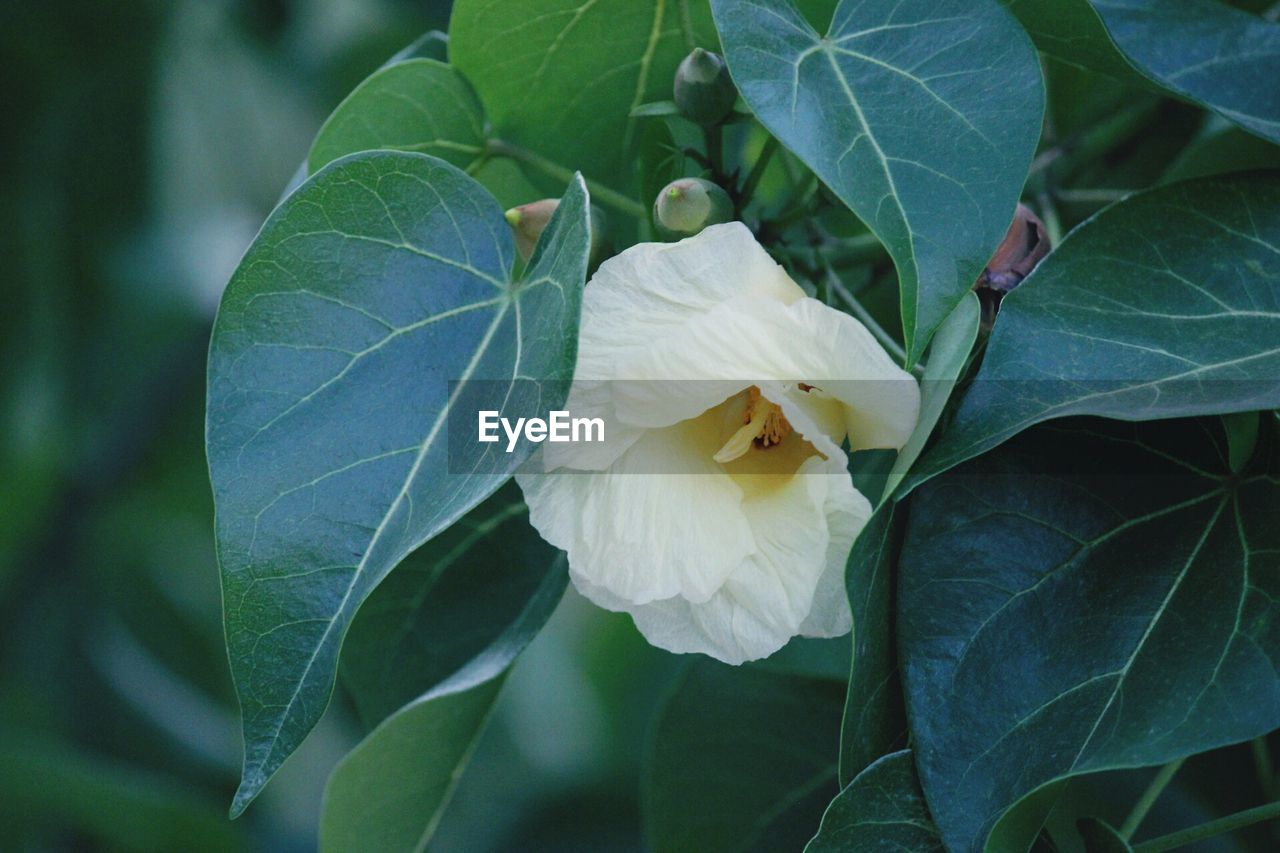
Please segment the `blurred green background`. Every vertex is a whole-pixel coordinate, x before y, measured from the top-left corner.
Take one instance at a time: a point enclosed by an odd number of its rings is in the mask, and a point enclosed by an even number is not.
[[[240,821],[225,819],[242,757],[239,728],[224,649],[203,441],[204,357],[217,300],[238,259],[298,166],[323,118],[364,76],[427,29],[446,27],[449,0],[7,0],[0,7],[0,244],[5,269],[0,312],[0,850],[312,850],[327,773],[359,736],[349,702],[339,689],[329,716]],[[678,660],[646,646],[625,618],[589,607],[571,591],[550,624],[522,657],[430,848],[437,851],[642,850],[638,779],[645,733]],[[1102,127],[1109,147],[1085,152],[1067,176],[1093,195],[1058,193],[1060,225],[1067,229],[1106,201],[1105,189],[1142,187],[1168,177],[1274,162],[1275,150],[1205,118],[1198,110],[1049,63],[1050,131],[1071,139]],[[1151,817],[1152,830],[1230,811],[1251,794],[1251,755],[1246,745],[1198,758]],[[1091,811],[1126,810],[1149,772],[1108,774],[1072,793]],[[1204,850],[1268,849],[1269,838],[1258,829],[1248,836],[1206,844]],[[872,302],[890,311],[897,300],[892,270],[882,267]],[[1133,107],[1120,136],[1103,126],[1119,105]],[[1033,176],[1027,200],[1047,200]]]
[[[447,26],[448,0],[11,0],[0,7],[0,254],[5,262],[0,335],[0,850],[313,850],[323,785],[332,766],[353,743],[358,731],[341,690],[326,720],[241,821],[225,816],[239,774],[240,736],[224,648],[212,534],[212,507],[203,450],[204,357],[221,288],[332,107],[370,71],[426,30]],[[640,849],[637,768],[646,723],[672,661],[646,647],[629,625],[570,597],[519,665],[431,849]]]

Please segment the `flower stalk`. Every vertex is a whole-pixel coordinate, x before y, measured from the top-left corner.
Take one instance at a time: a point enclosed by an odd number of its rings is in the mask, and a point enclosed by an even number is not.
[[[567,183],[573,178],[573,171],[528,149],[502,139],[488,139],[484,149],[489,156],[506,157],[528,166],[551,178]],[[637,219],[645,219],[648,213],[644,206],[628,196],[608,188],[591,179],[583,176],[592,200]]]

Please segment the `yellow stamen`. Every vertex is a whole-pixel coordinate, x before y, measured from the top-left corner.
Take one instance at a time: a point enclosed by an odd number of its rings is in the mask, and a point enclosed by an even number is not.
[[[748,393],[748,402],[744,416],[746,423],[736,431],[713,457],[714,461],[723,464],[744,456],[755,442],[764,448],[780,444],[792,429],[780,407],[763,398],[757,386],[751,386]]]

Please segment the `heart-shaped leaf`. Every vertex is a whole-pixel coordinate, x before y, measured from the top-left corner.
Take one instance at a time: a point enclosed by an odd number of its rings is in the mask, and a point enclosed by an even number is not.
[[[321,822],[321,847],[328,850],[372,849],[389,851],[421,849],[434,830],[489,715],[509,664],[544,624],[561,597],[568,578],[563,557],[541,539],[527,521],[527,513],[515,485],[508,485],[448,530],[415,552],[369,597],[354,622],[342,655],[343,676],[366,722],[380,724],[336,767],[327,785]]]
[[[586,189],[579,178],[571,184],[523,279],[512,281],[513,240],[499,208],[478,184],[444,161],[414,153],[369,152],[333,162],[291,195],[267,221],[225,291],[209,355],[207,446],[215,497],[227,643],[243,718],[246,768],[232,811],[239,814],[321,717],[331,692],[341,641],[360,603],[399,561],[495,490],[527,455],[527,447],[508,454],[495,445],[445,441],[450,404],[485,381],[527,411],[558,406],[575,361],[578,312],[589,247]]]
[[[654,851],[768,851],[798,849],[812,834],[822,812],[837,791],[835,760],[843,685],[828,680],[786,675],[755,667],[733,668],[702,658],[688,667],[660,712],[645,769],[643,796],[648,840]]]
[[[818,34],[788,0],[713,0],[712,7],[731,73],[747,103],[767,128],[795,153],[868,225],[889,251],[899,272],[901,308],[909,362],[918,359],[934,330],[969,291],[1009,226],[1040,133],[1044,96],[1038,59],[1029,39],[1011,16],[993,0],[845,0],[838,6],[826,36]]]
[[[917,778],[911,751],[905,750],[885,755],[861,771],[831,803],[824,815],[817,834],[805,848],[805,853],[861,853],[868,850],[890,849],[902,853],[942,853],[945,849],[931,820]]]
[[[450,59],[475,86],[498,136],[613,187],[628,188],[632,179],[630,154],[643,120],[631,111],[646,103],[671,97],[674,69],[696,43],[708,48],[715,44],[705,3],[676,3],[656,0],[459,0],[453,6],[450,30]]]
[[[1280,87],[1258,83],[1280,78],[1280,25],[1216,0],[1182,0],[1173,4],[1165,0],[1002,0],[1026,27],[1040,48],[1064,61],[1101,71],[1121,80],[1160,88],[1205,107],[1253,133],[1273,141],[1280,141]]]
[[[415,58],[388,65],[368,77],[340,103],[319,131],[308,156],[308,168],[313,173],[334,160],[355,152],[379,149],[397,149],[433,155],[465,170],[472,166],[483,156],[485,140],[483,110],[474,92],[462,75],[448,65],[432,59]]]
[[[982,452],[1035,423],[1060,416],[1088,414],[1132,421],[1272,408],[1280,401],[1280,174],[1258,173],[1189,181],[1136,195],[1107,209],[1076,229],[1002,304],[981,368],[939,443],[922,458],[907,482],[907,488]]]
[[[1267,733],[1280,724],[1280,461],[1274,428],[1244,474],[1231,472],[1218,419],[1154,425],[1091,421],[1037,427],[1000,449],[925,484],[914,494],[901,556],[899,606],[900,658],[919,771],[930,809],[950,850],[981,851],[995,822],[1020,799],[1055,780],[1101,770],[1152,765]]]

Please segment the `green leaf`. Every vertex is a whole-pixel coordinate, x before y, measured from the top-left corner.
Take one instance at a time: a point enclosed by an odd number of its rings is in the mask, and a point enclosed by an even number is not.
[[[434,830],[489,715],[508,666],[550,617],[568,582],[564,558],[533,531],[517,489],[510,484],[445,533],[425,545],[387,578],[360,610],[343,651],[343,676],[366,722],[384,720],[337,766],[327,785],[321,822],[321,848],[335,850],[372,849],[389,851],[422,849]]]
[[[1235,473],[1242,471],[1250,460],[1257,445],[1261,420],[1261,412],[1239,412],[1222,416],[1222,420],[1228,443],[1228,458],[1230,470]]]
[[[889,498],[909,473],[939,421],[972,351],[980,327],[981,309],[976,293],[972,293],[960,302],[939,328],[930,346],[929,355],[921,382],[921,407],[917,424],[906,444],[901,448],[885,484],[882,500]]]
[[[320,825],[320,851],[378,850],[383,851],[422,851],[433,833],[492,711],[505,675],[501,673],[487,679],[445,684],[386,721],[340,762],[326,785]]]
[[[1280,175],[1260,173],[1190,181],[1136,195],[1107,209],[1073,231],[1002,304],[980,371],[938,444],[923,457],[906,483],[908,489],[937,473],[985,451],[1031,425],[1051,418],[1087,414],[1127,420],[1144,420],[1271,408],[1280,403],[1280,198]]]
[[[379,149],[396,149],[433,155],[466,170],[483,156],[485,138],[482,106],[463,76],[446,64],[430,59],[411,59],[386,66],[366,79],[342,101],[320,129],[308,157],[308,167],[313,173],[334,160],[355,152]]]
[[[917,361],[934,330],[968,292],[1006,232],[1040,134],[1044,97],[1038,57],[1020,26],[993,0],[843,0],[826,35],[821,37],[787,0],[713,0],[712,7],[732,75],[745,99],[765,126],[799,157],[867,224],[889,251],[897,268],[908,361]]]
[[[1264,138],[1280,142],[1280,88],[1257,84],[1280,77],[1280,26],[1215,0],[1183,0],[1174,4],[1163,0],[1002,0],[1026,27],[1041,49],[1065,61],[1106,73],[1126,82],[1153,85],[1199,105]]]
[[[534,603],[557,602],[565,580],[554,567],[557,552],[528,524],[526,508],[516,484],[510,482],[459,521],[413,553],[382,582],[361,607],[349,631],[341,656],[341,676],[367,728],[371,729],[394,712],[431,690],[483,654],[490,660],[514,658],[516,652],[498,643],[526,642],[524,635],[507,636]]]
[[[861,853],[868,850],[890,849],[904,853],[941,853],[945,850],[933,825],[917,778],[910,749],[885,755],[858,774],[831,803],[824,815],[818,833],[805,848],[805,853]]]
[[[670,100],[662,100],[639,105],[631,110],[630,115],[634,117],[665,116],[671,116],[680,115],[680,111],[674,101]]]
[[[1280,169],[1280,147],[1218,120],[1213,123],[1222,126],[1209,128],[1186,147],[1162,177],[1163,183],[1237,171],[1271,169]]]
[[[846,564],[846,588],[853,616],[853,659],[842,724],[840,756],[840,780],[845,785],[879,757],[893,749],[903,740],[907,728],[894,641],[893,617],[896,564],[906,510],[893,502],[878,509],[856,539]]]
[[[1079,830],[1089,853],[1132,853],[1132,847],[1117,831],[1103,820],[1095,818],[1084,818],[1079,823]]]
[[[690,665],[677,682],[658,717],[644,771],[643,801],[649,845],[656,851],[771,851],[797,849],[811,836],[824,807],[836,793],[835,764],[842,685],[830,681],[771,673],[756,667],[734,668],[701,658]]]
[[[1094,420],[1036,428],[992,453],[931,481],[914,494],[900,562],[899,649],[918,767],[933,816],[951,850],[979,852],[1000,816],[1025,796],[1059,779],[1102,770],[1153,765],[1267,733],[1280,723],[1280,552],[1280,459],[1274,438],[1243,475],[1232,475],[1216,418],[1147,426]]]
[[[674,69],[693,46],[715,47],[705,3],[662,0],[457,0],[453,8],[450,30],[450,60],[474,85],[498,136],[615,188],[630,189],[633,177],[631,152],[642,122],[631,112],[644,103],[671,97]]]
[[[570,185],[522,281],[512,281],[513,240],[499,208],[480,186],[448,163],[416,153],[373,152],[338,160],[309,180],[271,215],[229,284],[216,322],[209,356],[207,446],[217,511],[217,533],[229,657],[243,716],[246,769],[232,809],[239,814],[321,717],[331,692],[342,638],[360,603],[399,561],[495,490],[528,454],[527,446],[507,455],[494,444],[446,443],[445,423],[451,403],[481,387],[505,389],[511,405],[530,409],[559,406],[576,354],[577,319],[589,245],[586,189],[579,178]]]

